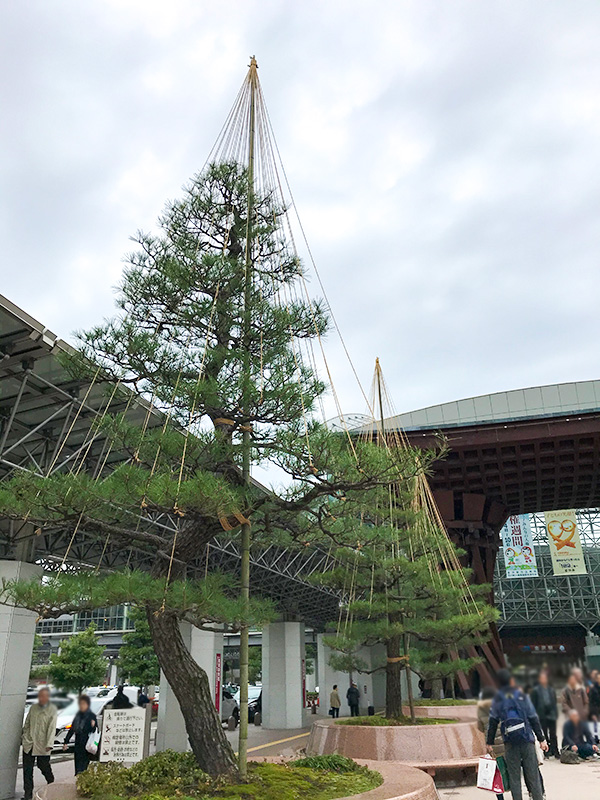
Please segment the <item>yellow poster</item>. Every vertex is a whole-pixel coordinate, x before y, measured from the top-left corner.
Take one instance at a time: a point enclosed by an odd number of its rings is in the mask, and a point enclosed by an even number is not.
[[[575,509],[545,512],[545,523],[551,555],[554,575],[587,575],[587,570],[580,540]]]

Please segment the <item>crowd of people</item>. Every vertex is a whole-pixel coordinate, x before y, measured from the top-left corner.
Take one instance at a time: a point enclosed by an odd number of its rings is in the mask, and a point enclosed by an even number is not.
[[[55,744],[57,717],[57,709],[51,701],[50,690],[43,686],[38,693],[37,702],[30,707],[24,722],[22,734],[24,794],[23,800],[32,800],[34,784],[33,779],[36,764],[48,784],[55,782],[51,764],[51,754]],[[76,775],[86,770],[91,760],[96,757],[88,748],[89,735],[97,730],[98,720],[92,710],[89,695],[81,694],[78,699],[78,710],[65,737],[63,749],[67,751],[71,740],[74,736],[74,766]],[[104,708],[120,709],[134,707],[120,685],[114,697]],[[149,701],[147,696],[141,688],[138,692],[138,705],[145,707]]]
[[[573,763],[600,758],[600,672],[594,669],[587,679],[581,669],[573,668],[567,682],[559,697],[551,682],[546,668],[539,673],[536,685],[522,690],[507,669],[498,672],[498,691],[488,687],[482,691],[478,705],[478,726],[485,733],[488,753],[494,757],[502,775],[505,791],[510,790],[514,800],[522,800],[521,776],[523,776],[531,800],[542,800],[546,797],[543,777],[539,767],[546,758],[557,757],[562,763]],[[565,717],[562,727],[561,743],[559,748],[557,728],[559,717],[559,705]],[[502,800],[504,794],[497,794],[498,800]]]

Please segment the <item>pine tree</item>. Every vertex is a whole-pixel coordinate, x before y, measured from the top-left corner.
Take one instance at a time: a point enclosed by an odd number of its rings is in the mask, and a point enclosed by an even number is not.
[[[93,623],[84,631],[62,641],[59,654],[52,654],[48,671],[52,681],[59,689],[80,694],[85,687],[99,684],[106,677],[107,665],[102,646],[99,644]]]
[[[111,449],[129,456],[120,466],[92,478],[92,467],[42,478],[22,472],[0,487],[0,512],[14,518],[26,517],[40,526],[59,525],[76,536],[79,529],[143,553],[152,565],[149,573],[59,575],[45,585],[5,588],[16,601],[44,616],[125,602],[139,606],[146,614],[157,658],[182,708],[190,744],[200,766],[212,775],[238,777],[234,755],[214,707],[206,673],[193,661],[180,633],[182,619],[206,628],[225,623],[233,628],[270,621],[272,610],[266,603],[238,604],[230,593],[236,582],[209,575],[203,582],[187,579],[188,566],[205,559],[206,549],[215,536],[239,537],[240,527],[251,521],[254,543],[301,542],[303,547],[320,538],[320,525],[340,496],[357,499],[363,491],[400,480],[397,462],[376,446],[350,442],[313,420],[314,405],[325,387],[313,369],[298,356],[297,345],[327,331],[327,314],[318,302],[310,306],[294,293],[304,269],[283,235],[284,210],[271,192],[255,190],[243,165],[233,162],[210,165],[190,182],[181,200],[167,204],[156,234],[139,234],[118,294],[118,316],[81,336],[80,354],[67,363],[74,377],[93,378],[98,372],[118,386],[117,405],[130,403],[128,391],[164,410],[165,422],[158,429],[132,425],[109,409],[98,424]],[[252,463],[273,463],[288,474],[291,486],[279,492],[268,492],[244,480],[247,437]],[[177,520],[176,532],[153,522],[166,515]],[[248,255],[254,279],[247,284]]]
[[[123,643],[120,648],[117,662],[120,674],[126,678],[131,684],[141,687],[159,684],[160,678],[160,668],[153,644],[149,625],[145,614],[139,609],[133,606],[129,611],[129,616],[134,624],[134,629],[123,634]]]
[[[324,530],[336,543],[339,566],[318,577],[319,583],[342,590],[349,599],[338,621],[337,630],[325,640],[336,651],[330,658],[332,667],[345,672],[386,671],[386,717],[395,718],[402,716],[402,673],[413,668],[440,677],[473,667],[477,659],[458,658],[458,652],[469,645],[488,640],[490,622],[496,619],[496,611],[482,602],[488,587],[469,587],[468,573],[456,568],[457,561],[449,557],[453,548],[444,531],[432,524],[425,510],[414,506],[415,480],[404,480],[394,487],[394,491],[377,489],[363,495],[352,522],[345,507]],[[373,668],[360,657],[360,647],[384,645],[385,661]],[[412,459],[426,469],[430,457],[409,448],[402,451],[405,461]],[[443,668],[437,666],[443,652],[452,656]],[[414,722],[414,712],[409,680],[408,702]]]

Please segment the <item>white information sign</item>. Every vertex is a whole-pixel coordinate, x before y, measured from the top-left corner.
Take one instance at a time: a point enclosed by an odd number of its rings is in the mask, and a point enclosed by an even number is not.
[[[100,762],[106,762],[112,761],[119,762],[139,762],[144,756],[145,751],[146,719],[146,709],[139,707],[124,709],[108,709],[104,711],[102,722],[102,733],[100,747]]]
[[[501,532],[506,568],[506,578],[538,577],[538,572],[530,523],[528,515],[514,515],[509,517]]]

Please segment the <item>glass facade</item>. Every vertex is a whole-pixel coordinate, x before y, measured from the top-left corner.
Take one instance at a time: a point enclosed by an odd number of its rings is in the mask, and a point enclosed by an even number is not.
[[[90,611],[86,611],[71,615],[64,615],[57,619],[46,619],[38,622],[36,632],[41,635],[71,634],[86,630],[90,624],[94,624],[97,632],[123,632],[133,629],[133,623],[128,615],[126,606],[121,605]]]

